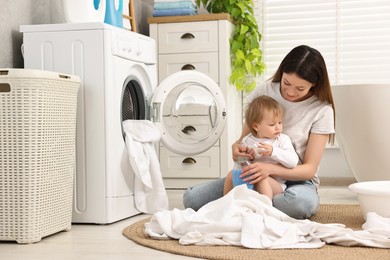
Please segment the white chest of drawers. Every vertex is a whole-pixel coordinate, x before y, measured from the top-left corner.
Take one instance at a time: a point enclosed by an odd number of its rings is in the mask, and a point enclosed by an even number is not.
[[[155,17],[149,18],[150,28],[150,36],[156,40],[158,60],[158,81],[160,82],[169,75],[180,70],[194,69],[206,74],[216,81],[224,96],[227,109],[227,119],[225,128],[218,142],[206,152],[192,156],[185,156],[174,153],[161,144],[159,148],[159,155],[161,170],[166,188],[171,189],[180,189],[209,180],[224,177],[233,166],[231,151],[231,144],[240,137],[242,126],[242,93],[229,83],[229,76],[231,72],[230,61],[230,45],[229,41],[233,26],[227,14],[207,14],[203,15],[168,17]]]

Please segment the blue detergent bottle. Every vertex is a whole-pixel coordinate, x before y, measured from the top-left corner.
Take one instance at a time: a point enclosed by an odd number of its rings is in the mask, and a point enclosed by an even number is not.
[[[123,20],[122,16],[123,10],[123,0],[106,0],[106,9],[104,22],[108,24],[110,24],[120,28],[123,28]],[[116,6],[118,7],[116,10]]]
[[[253,189],[254,187],[254,185],[249,183],[250,182],[244,182],[240,177],[243,168],[249,165],[250,165],[250,163],[246,157],[239,157],[235,163],[232,172],[232,179],[233,187],[240,185],[245,183],[247,185],[248,189]]]

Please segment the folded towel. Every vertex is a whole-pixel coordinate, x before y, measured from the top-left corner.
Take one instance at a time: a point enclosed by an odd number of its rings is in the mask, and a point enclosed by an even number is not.
[[[196,6],[192,1],[184,1],[180,2],[169,2],[155,3],[153,6],[155,10],[161,10],[178,9],[191,9],[196,10],[197,7]]]
[[[197,10],[196,9],[188,8],[184,8],[182,9],[176,9],[158,10],[154,10],[153,12],[153,16],[157,17],[160,16],[172,16],[189,15],[193,15],[197,14]]]
[[[123,122],[123,127],[125,134],[125,143],[128,151],[129,161],[133,170],[135,175],[134,186],[135,204],[138,210],[142,212],[151,214],[163,209],[168,210],[168,197],[164,186],[160,169],[159,161],[157,157],[154,144],[160,140],[161,136],[159,132],[151,121],[147,120],[127,120]]]
[[[307,220],[300,220],[294,219],[273,207],[269,198],[254,191],[247,189],[246,185],[240,185],[231,190],[226,196],[205,205],[197,211],[190,209],[181,210],[175,209],[171,211],[163,210],[154,214],[149,222],[145,224],[145,232],[151,237],[157,239],[178,239],[180,244],[186,245],[190,244],[203,245],[230,245],[243,246],[249,248],[271,249],[282,248],[320,248],[326,243],[332,243],[345,246],[365,246],[383,248],[390,248],[390,237],[388,237],[390,219],[382,218],[375,214],[367,214],[366,230],[356,231],[347,228],[342,224],[323,224]]]
[[[154,3],[159,3],[174,2],[192,2],[195,6],[196,4],[196,0],[154,0]]]

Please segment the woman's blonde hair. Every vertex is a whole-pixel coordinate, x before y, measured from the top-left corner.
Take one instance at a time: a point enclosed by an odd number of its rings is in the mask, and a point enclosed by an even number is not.
[[[257,134],[255,129],[254,129],[252,124],[262,122],[264,113],[268,111],[272,112],[275,117],[279,117],[282,118],[283,114],[283,110],[279,103],[275,100],[272,98],[268,96],[263,95],[257,97],[248,104],[246,110],[245,115],[245,119],[246,123],[250,129],[251,133],[255,135]]]

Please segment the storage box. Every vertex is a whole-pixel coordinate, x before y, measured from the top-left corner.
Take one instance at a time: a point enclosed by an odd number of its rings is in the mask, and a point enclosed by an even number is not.
[[[31,243],[40,241],[44,237],[63,230],[71,230],[73,184],[73,178],[75,167],[75,149],[77,94],[80,84],[80,79],[75,76],[37,70],[15,69],[0,69],[0,240],[15,240],[19,243]]]

